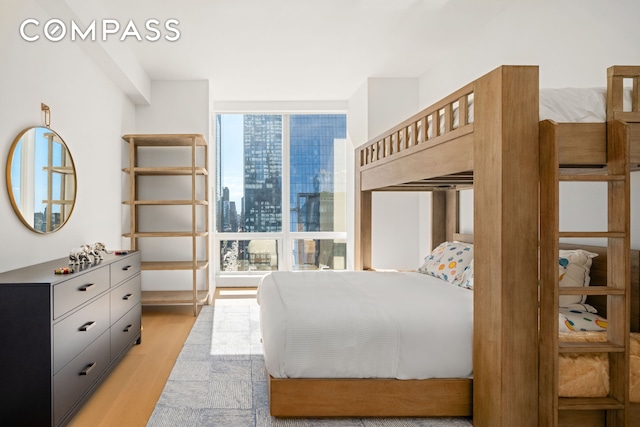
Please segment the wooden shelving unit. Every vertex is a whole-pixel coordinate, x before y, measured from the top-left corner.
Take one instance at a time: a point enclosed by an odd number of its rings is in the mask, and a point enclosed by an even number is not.
[[[142,250],[142,271],[191,271],[192,290],[142,290],[142,305],[173,305],[193,304],[194,315],[198,314],[196,306],[206,304],[210,301],[209,254],[208,145],[202,134],[129,134],[122,137],[129,145],[129,166],[122,170],[129,175],[129,197],[123,203],[129,206],[130,216],[129,232],[122,235],[130,239],[132,249],[138,251],[141,239],[168,238],[190,238],[192,251],[179,259],[168,261],[160,261],[147,258]],[[184,198],[150,199],[140,198],[140,185],[139,180],[141,176],[159,177],[164,176],[191,176],[191,188],[185,190]],[[139,210],[140,206],[151,206],[160,210],[162,206],[191,206],[190,227],[184,228],[184,218],[167,219],[167,226],[176,226],[176,230],[141,231]],[[140,147],[183,150],[190,150],[190,165],[152,166],[140,166],[142,155]],[[204,272],[203,286],[199,289],[198,272]],[[198,213],[203,215],[204,226],[198,227]]]
[[[43,135],[47,138],[47,163],[43,168],[47,174],[47,199],[42,201],[45,206],[46,218],[45,232],[53,231],[65,223],[72,211],[75,199],[75,169],[70,155],[64,144],[56,140],[57,133],[52,132],[47,132]],[[60,165],[54,165],[54,144],[62,145]],[[53,222],[54,212],[54,206],[59,205],[60,216],[58,225]],[[59,176],[57,192],[60,198],[54,199],[54,178],[55,174]]]

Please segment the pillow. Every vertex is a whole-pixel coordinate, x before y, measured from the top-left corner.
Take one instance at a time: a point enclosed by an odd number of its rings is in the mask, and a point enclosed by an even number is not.
[[[462,281],[462,276],[465,269],[473,259],[473,245],[468,243],[453,241],[455,242],[444,242],[434,249],[431,254],[425,257],[423,265],[418,270],[419,273],[427,274],[444,280],[453,284],[460,285]]]
[[[468,266],[464,269],[462,276],[461,281],[459,285],[460,286],[467,289],[473,289],[474,274],[473,267],[474,263],[473,259],[472,259]]]
[[[591,312],[576,310],[565,308],[559,308],[559,332],[592,331],[606,331],[607,327],[607,320],[603,317]]]
[[[597,254],[580,249],[573,250],[559,250],[559,287],[584,287],[589,286],[590,280],[590,268],[592,264],[592,260]],[[559,298],[559,307],[566,307],[571,304],[579,304],[584,303],[586,299],[586,295],[561,295]]]
[[[582,304],[571,304],[565,307],[561,307],[564,309],[586,312],[591,313],[598,313],[597,309],[589,304],[584,303]]]

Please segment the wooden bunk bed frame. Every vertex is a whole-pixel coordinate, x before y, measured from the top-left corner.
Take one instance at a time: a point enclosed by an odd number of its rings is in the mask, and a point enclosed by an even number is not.
[[[473,416],[475,426],[539,426],[547,422],[539,418],[538,255],[539,251],[539,142],[542,124],[539,120],[539,83],[537,66],[501,66],[467,85],[355,150],[355,187],[355,269],[371,269],[372,191],[433,191],[432,245],[452,239],[457,231],[457,190],[474,187],[474,379],[395,380],[375,379],[270,379],[271,414],[275,416]],[[594,168],[606,166],[607,125],[603,123],[561,124],[548,122],[559,141],[559,158],[562,166]],[[640,122],[638,67],[617,67],[609,68],[609,121]],[[622,113],[622,78],[634,78],[633,113]],[[640,123],[625,123],[630,140],[640,141]],[[640,164],[640,142],[632,145],[630,160],[634,166]],[[473,122],[469,121],[468,106],[472,99],[474,106]],[[458,111],[458,124],[454,126],[454,110]]]

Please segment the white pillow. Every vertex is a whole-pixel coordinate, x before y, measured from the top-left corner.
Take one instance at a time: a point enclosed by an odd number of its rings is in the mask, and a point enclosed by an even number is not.
[[[455,241],[453,242],[444,242],[434,249],[431,254],[425,257],[423,265],[418,270],[419,273],[427,274],[444,280],[456,285],[460,285],[462,280],[462,276],[465,269],[473,259],[473,244]]]
[[[590,280],[590,269],[592,264],[592,260],[597,254],[581,249],[573,250],[559,250],[559,287],[584,287],[589,286]],[[559,307],[566,307],[572,304],[579,304],[584,303],[586,299],[586,295],[561,295],[559,298]]]
[[[469,289],[473,289],[474,276],[474,272],[473,269],[474,263],[473,259],[472,259],[468,266],[467,266],[463,272],[461,280],[459,286]]]
[[[559,332],[566,332],[591,331],[607,331],[607,320],[603,317],[588,311],[574,310],[567,308],[559,308]]]

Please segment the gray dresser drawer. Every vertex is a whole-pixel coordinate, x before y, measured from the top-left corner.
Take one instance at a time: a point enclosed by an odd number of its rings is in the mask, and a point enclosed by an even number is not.
[[[106,294],[53,326],[54,335],[53,344],[54,350],[53,365],[55,374],[105,331],[110,327],[109,294]]]
[[[68,412],[76,402],[102,374],[106,370],[110,363],[110,333],[107,331],[76,357],[63,369],[53,377],[53,385],[54,421],[56,426]]]
[[[111,351],[112,359],[116,357],[139,335],[141,327],[141,304],[138,303],[127,313],[111,327]]]
[[[76,277],[72,276],[69,280],[56,284],[53,288],[53,317],[56,319],[100,294],[109,289],[109,268],[96,266],[94,270],[88,272]]]
[[[133,307],[141,301],[141,277],[139,273],[137,275],[115,288],[110,292],[111,304],[111,324],[118,320]]]
[[[141,267],[141,261],[140,252],[135,253],[115,262],[110,265],[111,273],[111,286],[114,286],[139,272]]]

